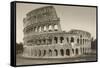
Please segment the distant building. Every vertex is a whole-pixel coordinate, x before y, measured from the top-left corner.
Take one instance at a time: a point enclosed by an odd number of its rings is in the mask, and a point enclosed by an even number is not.
[[[40,8],[30,11],[26,16],[27,17],[23,19],[24,25],[24,31],[23,29],[24,35],[24,49],[23,56],[31,58],[63,58],[74,57],[79,56],[84,54],[92,52],[91,51],[91,34],[88,32],[80,30],[74,30],[76,29],[71,30],[68,32],[62,31],[60,23],[60,18],[57,16],[55,8],[52,6],[48,6]],[[67,28],[67,25],[66,26]]]

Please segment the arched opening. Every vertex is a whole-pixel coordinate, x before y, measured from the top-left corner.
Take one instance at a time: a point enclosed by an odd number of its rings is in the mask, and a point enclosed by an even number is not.
[[[55,56],[58,56],[58,52],[56,48],[55,50],[54,48]]]
[[[34,32],[36,32],[36,27],[34,27]]]
[[[71,43],[74,42],[74,38],[72,36],[71,39]]]
[[[80,38],[82,38],[82,35],[80,35]]]
[[[76,55],[78,55],[79,51],[78,53],[78,48],[76,48]]]
[[[61,52],[61,56],[64,56],[64,50],[62,49],[59,51]]]
[[[38,46],[40,43],[40,42],[37,38],[36,42]]]
[[[52,30],[52,26],[50,24],[49,27],[49,31]]]
[[[43,30],[46,31],[46,27],[45,25]]]
[[[43,44],[47,43],[46,42],[45,38],[44,40],[43,38]]]
[[[34,26],[34,31],[37,32],[37,28],[35,27]]]
[[[69,44],[69,38],[67,36],[67,41]]]
[[[79,39],[77,39],[77,43],[79,44]]]
[[[41,27],[39,27],[39,32],[41,32]]]
[[[60,37],[60,43],[63,43],[64,38],[62,37]]]
[[[46,54],[46,50],[44,50],[43,55],[44,57]]]
[[[80,48],[81,52],[82,54],[82,48]]]
[[[48,44],[51,44],[52,43],[52,39],[48,39]]]
[[[52,56],[52,51],[53,50],[49,49],[49,56]]]
[[[54,38],[55,43],[58,43],[58,39],[59,38],[55,37]]]
[[[54,29],[58,29],[58,26],[56,25],[54,25]]]
[[[66,49],[66,55],[70,56],[68,55],[70,55],[70,50],[68,49]]]
[[[80,43],[82,46],[82,39],[80,39]]]
[[[39,46],[41,44],[41,40],[39,40]]]

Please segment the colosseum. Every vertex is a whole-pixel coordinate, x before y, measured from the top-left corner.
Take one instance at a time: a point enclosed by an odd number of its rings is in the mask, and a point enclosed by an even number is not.
[[[23,30],[24,34],[24,39],[23,37],[24,43],[24,50],[23,55],[24,57],[33,58],[62,58],[77,57],[81,56],[85,54],[91,53],[91,34],[89,32],[81,30],[73,29],[67,32],[62,30],[61,27],[60,23],[60,19],[57,15],[55,8],[52,6],[46,6],[44,7],[38,8],[34,10],[33,10],[26,14],[26,16],[23,20],[23,24],[24,28]]]

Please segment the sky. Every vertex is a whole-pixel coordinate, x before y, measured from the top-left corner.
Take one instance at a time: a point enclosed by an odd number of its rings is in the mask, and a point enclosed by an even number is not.
[[[92,37],[96,38],[96,8],[92,7],[88,7],[72,6],[68,6],[56,5],[52,5],[55,9],[56,9],[57,15],[60,19],[60,22],[62,30],[66,31],[67,32],[71,30],[72,29],[77,29],[87,31],[91,33]],[[41,4],[35,4],[21,3],[17,3],[16,6],[16,42],[18,43],[23,42],[23,36],[24,38],[23,29],[23,18],[25,18],[27,13],[30,12],[30,11],[35,9],[38,8],[45,6],[51,6],[51,5]]]

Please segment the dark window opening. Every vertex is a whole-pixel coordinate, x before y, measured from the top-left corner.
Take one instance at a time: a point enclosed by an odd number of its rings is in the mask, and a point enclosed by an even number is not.
[[[70,50],[68,48],[66,51],[66,55],[70,56],[68,55],[70,55]]]
[[[58,55],[58,51],[56,49],[54,50],[56,57]]]
[[[60,37],[60,43],[63,43],[64,38],[62,37]]]
[[[71,42],[74,42],[74,38],[72,36],[71,38]]]
[[[62,48],[60,51],[62,56],[64,56],[64,50]]]
[[[58,38],[56,37],[54,37],[55,43],[58,43]]]

